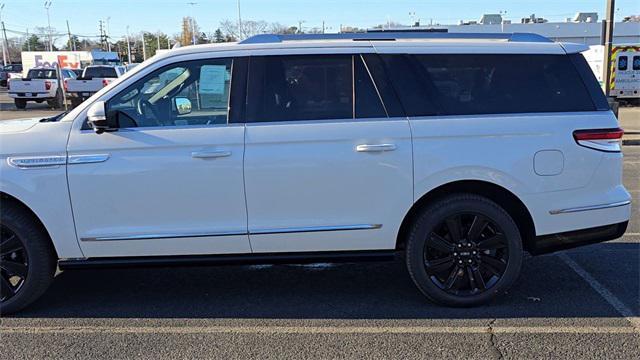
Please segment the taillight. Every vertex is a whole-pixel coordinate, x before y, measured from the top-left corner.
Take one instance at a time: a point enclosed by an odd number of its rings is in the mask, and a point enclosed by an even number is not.
[[[577,130],[573,132],[573,137],[578,144],[585,147],[597,150],[609,152],[621,152],[621,143],[624,132],[624,130],[620,128],[612,128],[610,129],[599,129]]]
[[[66,92],[68,92],[68,81],[66,78],[63,83],[65,93]]]
[[[49,81],[45,81],[45,88],[46,90],[50,90],[52,85],[53,84]]]
[[[109,81],[108,83],[107,79],[102,79],[102,80],[103,87],[107,87],[105,86],[109,85]]]

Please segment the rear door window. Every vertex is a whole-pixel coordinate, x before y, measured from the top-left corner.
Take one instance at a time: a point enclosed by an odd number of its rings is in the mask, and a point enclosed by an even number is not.
[[[246,122],[299,121],[388,117],[369,70],[360,55],[295,55],[293,56],[275,56],[251,57],[249,67],[249,80]]]
[[[633,62],[632,66],[633,70],[640,70],[640,56],[633,56]]]
[[[628,57],[626,56],[619,56],[618,61],[618,70],[624,71],[628,69]]]

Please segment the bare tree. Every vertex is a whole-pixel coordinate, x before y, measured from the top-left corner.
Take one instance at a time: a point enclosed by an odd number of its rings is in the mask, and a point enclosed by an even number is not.
[[[242,23],[242,28],[240,29],[237,22],[229,20],[225,20],[220,23],[220,29],[229,37],[242,40],[247,38],[251,36],[260,34],[267,33],[270,28],[270,24],[265,21],[244,20]]]

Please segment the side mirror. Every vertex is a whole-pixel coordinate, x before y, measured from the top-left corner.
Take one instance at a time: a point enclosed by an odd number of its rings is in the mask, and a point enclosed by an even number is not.
[[[175,106],[177,110],[178,115],[184,115],[188,114],[192,112],[192,106],[191,102],[188,98],[182,97],[176,97],[174,100]]]
[[[111,127],[107,118],[104,101],[98,101],[91,105],[87,112],[87,120],[90,126],[94,129],[96,133],[100,134],[106,131],[111,131],[116,130]]]

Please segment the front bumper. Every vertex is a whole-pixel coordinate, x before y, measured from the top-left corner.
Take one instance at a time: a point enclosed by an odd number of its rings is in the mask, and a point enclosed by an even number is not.
[[[538,255],[587,245],[616,239],[622,237],[625,232],[628,225],[628,221],[625,222],[579,230],[540,236],[537,236],[533,242],[529,246],[527,250],[534,255]]]

